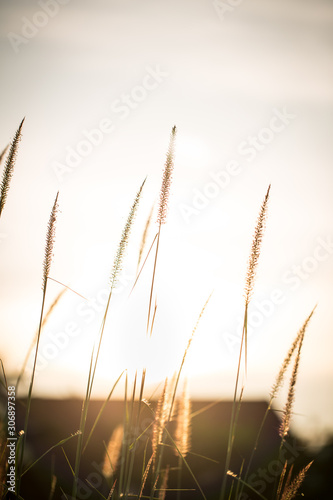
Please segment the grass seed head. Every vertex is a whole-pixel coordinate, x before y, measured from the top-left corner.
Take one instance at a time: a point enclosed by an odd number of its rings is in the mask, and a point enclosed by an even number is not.
[[[163,173],[162,184],[160,194],[158,213],[157,221],[159,225],[164,224],[166,220],[170,190],[170,188],[174,166],[174,155],[175,145],[176,129],[175,125],[172,129],[170,139],[165,165]]]
[[[124,431],[123,430],[123,425],[121,424],[115,428],[113,432],[108,443],[107,450],[105,454],[103,467],[102,471],[104,476],[108,478],[113,475],[117,467],[120,455],[122,444]]]
[[[314,308],[298,332],[284,360],[275,382],[271,390],[271,399],[274,399],[282,385],[285,373],[290,363],[294,353],[296,349],[299,344],[301,337],[304,337],[305,332],[307,328],[309,322],[316,308]]]
[[[191,441],[191,403],[188,390],[187,381],[185,382],[182,395],[178,403],[178,409],[176,423],[175,438],[175,442],[179,450],[184,457],[190,451]]]
[[[58,208],[58,198],[59,192],[58,192],[55,199],[51,212],[48,224],[47,231],[45,250],[44,254],[43,275],[43,288],[45,289],[47,279],[49,275],[50,271],[51,264],[53,256],[53,250],[55,239],[55,233],[56,223]]]
[[[311,465],[312,465],[313,461],[312,461],[307,465],[305,466],[291,483],[290,485],[285,488],[282,494],[281,499],[282,500],[292,500],[296,495],[305,477],[307,472]]]
[[[10,145],[8,154],[4,168],[2,179],[0,187],[0,216],[1,216],[7,197],[12,176],[16,160],[19,143],[21,139],[21,134],[24,118],[23,118],[17,131]],[[1,153],[1,160],[5,153],[7,148]]]
[[[265,226],[267,214],[267,208],[269,196],[270,188],[270,184],[261,207],[257,221],[253,238],[250,257],[248,262],[248,266],[246,278],[245,291],[245,301],[247,305],[249,303],[253,292],[254,285],[257,269],[260,253],[264,229],[265,229]]]
[[[122,264],[125,252],[128,242],[130,233],[135,217],[141,196],[141,195],[146,179],[145,179],[140,187],[139,191],[137,193],[130,211],[124,228],[122,234],[120,242],[115,257],[110,279],[111,288],[113,289],[117,281],[117,279],[122,268]]]

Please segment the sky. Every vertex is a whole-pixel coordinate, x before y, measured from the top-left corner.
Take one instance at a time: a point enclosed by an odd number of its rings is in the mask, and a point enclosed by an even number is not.
[[[23,132],[11,187],[0,223],[0,276],[1,355],[9,374],[19,371],[38,324],[42,294],[42,268],[47,221],[58,190],[59,208],[54,256],[50,276],[81,294],[66,291],[42,333],[34,395],[64,397],[83,396],[92,345],[99,330],[115,252],[134,196],[145,177],[146,181],[119,282],[111,304],[94,392],[95,397],[105,397],[119,374],[126,368],[131,376],[144,365],[147,369],[147,383],[152,391],[179,366],[185,348],[204,303],[213,293],[196,331],[184,367],[193,397],[208,399],[232,398],[244,305],[244,283],[254,227],[267,187],[271,185],[267,222],[249,316],[248,370],[245,397],[266,399],[286,353],[297,332],[317,303],[317,308],[306,333],[296,391],[294,430],[318,443],[333,430],[332,380],[333,320],[332,140],[333,98],[332,35],[333,7],[330,1],[298,0],[232,0],[134,1],[43,0],[0,3],[1,108],[0,149],[10,141],[24,116]],[[136,274],[141,237],[152,206],[156,208],[171,128],[177,126],[175,165],[166,224],[162,229],[154,289],[158,300],[153,338],[147,339],[145,333],[153,260],[150,256],[136,288],[130,293]],[[49,281],[47,307],[63,286]],[[288,387],[287,381],[274,406],[283,409]],[[157,230],[154,214],[148,237],[148,249]]]

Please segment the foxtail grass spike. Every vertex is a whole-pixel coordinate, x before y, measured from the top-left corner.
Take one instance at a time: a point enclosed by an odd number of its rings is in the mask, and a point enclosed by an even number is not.
[[[115,258],[112,270],[110,279],[111,289],[113,289],[117,281],[117,279],[122,267],[122,264],[125,252],[128,242],[131,229],[136,213],[140,199],[141,195],[146,179],[145,178],[138,192],[137,193],[129,214],[124,228],[122,234]]]
[[[141,241],[139,252],[137,267],[137,272],[139,269],[139,268],[142,258],[143,253],[146,243],[148,232],[150,226],[154,208],[154,205],[153,205],[150,212],[146,222]]]
[[[271,390],[271,401],[275,398],[279,390],[282,385],[285,373],[289,365],[293,355],[296,349],[299,344],[301,337],[304,337],[305,332],[307,328],[309,322],[311,318],[314,313],[316,306],[315,307],[310,314],[298,332],[284,360],[275,382]]]
[[[185,380],[182,396],[178,402],[178,408],[176,421],[175,440],[177,447],[181,452],[184,457],[187,455],[190,450],[191,442],[191,403],[188,391],[187,380]]]
[[[158,499],[161,500],[165,500],[166,496],[166,492],[168,483],[169,473],[170,467],[168,464],[164,472],[162,481],[158,496]]]
[[[284,440],[288,433],[290,425],[290,423],[295,396],[295,389],[297,378],[301,351],[305,334],[306,329],[311,318],[314,312],[315,307],[305,322],[302,327],[299,333],[300,337],[299,336],[298,348],[293,369],[290,380],[290,382],[286,405],[285,406],[282,420],[279,431],[280,437]]]
[[[114,430],[111,436],[107,447],[102,471],[104,476],[108,478],[114,475],[114,473],[117,467],[121,450],[124,432],[123,425],[119,424]]]
[[[287,470],[288,463],[286,459],[279,479],[279,482],[276,494],[276,498],[279,499],[280,497],[281,492],[284,480]]]
[[[142,478],[142,483],[141,488],[138,499],[139,500],[142,498],[143,491],[145,486],[150,468],[153,461],[154,455],[154,453],[150,458],[144,471]]]
[[[117,480],[118,479],[116,479],[113,484],[110,491],[108,496],[107,499],[107,500],[111,500],[112,497],[116,486]]]
[[[153,295],[154,285],[158,254],[161,229],[161,225],[165,223],[166,221],[167,210],[172,176],[174,165],[174,155],[176,131],[175,125],[172,129],[170,139],[165,165],[163,173],[159,204],[157,220],[158,226],[156,248],[151,287],[150,293],[148,313],[146,333],[149,334],[149,328]]]
[[[159,398],[153,426],[152,441],[152,448],[154,459],[154,463],[157,453],[158,446],[161,442],[163,433],[164,426],[166,422],[167,415],[166,414],[166,400],[168,380],[166,378],[162,394]]]
[[[162,184],[160,194],[160,196],[157,221],[159,225],[166,223],[166,219],[171,182],[174,165],[174,155],[175,145],[176,129],[175,125],[172,129],[170,139],[169,146],[166,159],[165,166],[163,173]]]
[[[23,123],[25,118],[23,118],[17,131],[12,141],[10,146],[8,156],[4,168],[0,189],[0,216],[1,216],[7,197],[9,189],[10,182],[12,177],[16,159],[17,155],[18,146],[21,138],[21,134]],[[6,150],[2,153],[3,155]]]
[[[299,366],[300,356],[304,338],[304,331],[300,338],[297,352],[293,369],[290,380],[289,390],[281,424],[279,431],[280,436],[283,440],[287,435],[290,427],[290,423],[292,411],[293,406],[295,398],[295,389],[297,378]]]
[[[307,472],[311,465],[312,465],[313,461],[312,461],[307,465],[305,466],[291,483],[284,491],[281,497],[281,500],[292,500],[296,495],[305,477]]]
[[[250,301],[253,290],[260,253],[263,234],[265,227],[266,218],[267,214],[267,207],[269,196],[270,189],[271,185],[269,185],[268,189],[261,207],[256,226],[252,243],[251,252],[249,260],[246,278],[245,293],[245,301],[247,305]]]
[[[55,230],[56,222],[58,207],[58,199],[59,191],[56,196],[52,210],[50,216],[47,229],[46,243],[44,256],[43,273],[43,288],[45,288],[46,282],[49,275],[53,254],[53,250],[55,238]]]
[[[246,472],[245,477],[245,482],[247,478],[249,473],[253,458],[258,446],[260,436],[265,423],[267,417],[272,405],[273,401],[276,397],[283,383],[285,374],[287,370],[298,345],[302,336],[304,336],[306,329],[311,318],[316,308],[316,305],[298,332],[283,362],[274,384],[270,392],[270,399],[260,426],[253,449],[248,463]]]
[[[279,431],[280,437],[285,438],[288,433],[290,424],[291,415],[295,397],[295,388],[298,372],[301,351],[306,329],[311,318],[314,312],[315,308],[314,308],[304,323],[302,327],[299,332],[298,348],[293,369],[291,376],[289,389],[286,403],[281,424]]]
[[[244,341],[245,359],[245,372],[247,375],[247,357],[248,347],[247,343],[248,317],[248,307],[253,291],[257,268],[260,254],[261,246],[267,213],[267,207],[270,189],[270,184],[261,207],[257,221],[253,238],[252,243],[251,251],[248,263],[245,286],[245,309],[243,331],[240,350],[240,360],[242,355],[243,343]]]
[[[228,440],[227,455],[225,465],[225,470],[220,495],[220,500],[224,500],[226,491],[226,483],[231,457],[233,446],[233,436],[235,428],[236,408],[236,404],[238,392],[238,387],[241,368],[241,362],[244,348],[245,368],[245,374],[247,374],[247,355],[248,309],[253,291],[256,274],[260,253],[263,234],[265,226],[270,188],[271,186],[269,185],[263,202],[259,214],[253,237],[251,251],[249,259],[245,283],[245,306],[243,326],[238,362],[231,417]]]

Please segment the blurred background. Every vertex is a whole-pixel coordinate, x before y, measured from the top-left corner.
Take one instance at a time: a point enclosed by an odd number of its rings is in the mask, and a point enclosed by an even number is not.
[[[333,102],[332,34],[333,6],[329,0],[285,0],[209,1],[59,0],[19,1],[1,3],[1,98],[0,149],[10,141],[24,116],[23,135],[8,199],[0,222],[1,282],[1,353],[8,375],[19,372],[38,325],[41,302],[42,268],[46,229],[51,208],[58,189],[60,208],[51,277],[69,286],[84,297],[66,291],[43,331],[34,394],[47,397],[84,396],[91,349],[103,315],[114,255],[135,193],[147,175],[147,179],[120,279],[112,302],[93,396],[105,398],[119,373],[127,367],[131,375],[146,365],[148,384],[152,391],[177,368],[204,302],[214,292],[197,330],[184,367],[193,399],[232,399],[240,341],[244,305],[243,290],[252,237],[259,209],[269,184],[271,188],[268,218],[249,317],[248,373],[244,398],[265,400],[289,346],[311,310],[318,304],[305,337],[296,392],[294,431],[318,446],[333,430],[332,378],[333,318],[332,140]],[[177,125],[175,165],[167,223],[162,230],[156,277],[157,314],[153,336],[149,341],[145,333],[153,260],[151,256],[131,296],[142,235],[149,212],[158,199],[164,162],[172,126]],[[63,288],[55,282],[48,283],[48,306]],[[288,386],[287,382],[274,407],[283,409]],[[156,232],[155,214],[148,233],[147,250]],[[32,368],[32,356],[27,364],[27,381]]]

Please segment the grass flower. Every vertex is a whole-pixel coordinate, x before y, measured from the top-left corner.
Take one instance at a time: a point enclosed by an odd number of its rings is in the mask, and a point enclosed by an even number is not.
[[[22,127],[24,122],[23,118],[9,148],[9,151],[4,168],[2,179],[0,187],[0,216],[1,216],[7,197],[9,189],[10,183],[12,177],[17,155],[18,148],[21,137]],[[5,153],[7,148],[1,153],[1,160]]]

